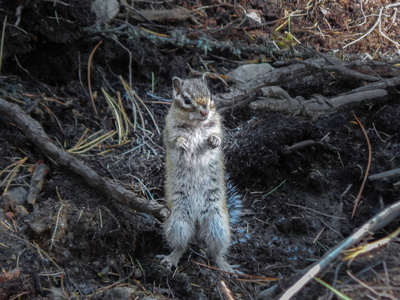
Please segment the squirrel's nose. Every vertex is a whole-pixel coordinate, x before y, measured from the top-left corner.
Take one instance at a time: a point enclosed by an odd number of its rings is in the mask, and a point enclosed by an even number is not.
[[[206,117],[208,115],[209,111],[207,110],[201,110],[200,113],[202,117]]]

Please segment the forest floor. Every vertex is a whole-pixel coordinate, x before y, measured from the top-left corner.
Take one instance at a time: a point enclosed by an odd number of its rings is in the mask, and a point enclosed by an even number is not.
[[[226,294],[230,291],[235,299],[277,299],[312,265],[379,212],[400,200],[400,157],[399,46],[397,5],[382,1],[264,1],[259,0],[239,1],[131,1],[105,1],[110,6],[119,5],[118,14],[110,14],[100,7],[95,14],[90,1],[3,1],[0,13],[2,28],[2,54],[0,68],[0,102],[18,105],[24,112],[17,118],[0,108],[0,299],[230,299]],[[162,128],[170,104],[172,76],[206,75],[214,96],[227,94],[235,85],[225,74],[244,64],[269,63],[278,70],[285,67],[282,62],[308,61],[321,56],[317,53],[360,64],[374,62],[382,63],[365,77],[344,77],[332,68],[278,85],[294,98],[300,96],[307,99],[317,94],[330,98],[359,88],[393,79],[394,85],[387,84],[385,97],[376,101],[361,101],[310,117],[298,114],[256,110],[245,104],[224,110],[226,170],[243,198],[243,216],[233,231],[228,261],[250,276],[230,276],[212,268],[202,241],[191,244],[176,270],[166,270],[155,255],[170,252],[162,231],[164,192],[164,147],[162,143]],[[400,299],[400,243],[394,234],[388,243],[348,260],[335,259],[318,277],[352,299]],[[73,160],[66,162],[42,147],[50,142],[67,155],[123,189],[123,193],[136,196],[128,203],[76,171]],[[335,291],[320,284],[316,279],[308,283],[293,299],[336,299]],[[363,245],[388,236],[399,228],[400,221],[396,219],[356,245]],[[36,138],[27,131],[42,128],[49,138]],[[160,205],[148,211],[146,201]],[[137,199],[146,200],[141,207],[135,205]],[[381,173],[392,170],[393,174],[386,176]],[[269,295],[264,291],[274,286]],[[309,51],[298,43],[314,49]]]

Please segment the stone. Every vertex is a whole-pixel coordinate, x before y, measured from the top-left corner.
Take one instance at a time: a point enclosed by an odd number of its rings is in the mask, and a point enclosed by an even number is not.
[[[266,63],[263,63],[259,64],[252,64],[242,65],[225,75],[228,77],[233,81],[237,83],[246,83],[258,77],[262,74],[269,72],[270,72],[275,69],[270,64]]]

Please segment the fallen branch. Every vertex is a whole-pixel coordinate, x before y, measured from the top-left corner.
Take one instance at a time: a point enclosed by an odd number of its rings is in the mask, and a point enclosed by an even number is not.
[[[154,10],[137,10],[127,5],[122,5],[132,10],[137,14],[129,12],[128,16],[140,22],[149,21],[158,22],[162,22],[166,23],[186,20],[191,18],[189,11],[181,8],[168,9]]]
[[[305,148],[311,147],[314,146],[319,146],[323,148],[325,148],[332,151],[337,151],[339,150],[335,147],[329,145],[324,142],[320,141],[310,140],[306,140],[297,143],[290,146],[286,145],[285,146],[282,150],[282,154],[285,155],[287,155],[293,152],[301,150]]]
[[[395,169],[372,175],[367,178],[371,181],[372,181],[380,179],[385,179],[390,178],[396,176],[400,176],[400,167],[399,169]]]
[[[240,102],[244,101],[249,104],[249,98],[253,97],[258,92],[263,88],[267,86],[280,86],[293,81],[297,79],[312,75],[315,71],[310,69],[307,65],[298,63],[300,64],[293,64],[286,67],[267,72],[242,85],[239,85],[233,88],[230,92],[225,94],[215,95],[216,101],[219,105],[218,108],[218,112],[222,114],[230,110],[236,106],[244,106]],[[321,64],[325,61],[322,59],[313,59],[312,62],[316,64]]]
[[[325,254],[321,260],[315,264],[291,287],[278,299],[285,300],[289,299],[295,295],[310,281],[316,276],[324,271],[336,260],[343,254],[343,251],[351,247],[385,226],[400,216],[400,201],[393,204],[382,211],[365,223],[362,227],[331,250]],[[270,293],[269,289],[259,294],[258,299],[262,298]]]
[[[309,60],[304,61],[294,60],[275,63],[276,69],[263,73],[249,81],[234,85],[228,93],[215,95],[219,113],[223,114],[237,108],[249,107],[255,110],[261,110],[313,117],[322,114],[329,113],[349,104],[356,104],[360,102],[383,101],[388,99],[392,88],[397,88],[400,84],[399,68],[386,63],[377,65],[360,62],[345,62],[333,57],[327,57]],[[361,85],[357,88],[329,98],[319,94],[313,95],[308,100],[300,96],[292,97],[283,89],[289,86],[293,90],[299,89],[309,82],[319,82],[322,74],[328,74],[336,80],[354,80]],[[396,75],[396,77],[385,79],[379,76],[379,72],[385,76]]]
[[[26,114],[18,105],[10,103],[0,97],[0,112],[14,121],[22,130],[33,143],[41,149],[47,156],[55,161],[59,165],[68,169],[81,176],[87,184],[111,198],[125,205],[128,205],[139,211],[151,214],[158,218],[163,219],[169,215],[169,210],[164,206],[154,201],[150,201],[139,196],[107,178],[102,177],[93,170],[78,159],[62,149],[58,148],[46,134],[38,122]]]
[[[313,117],[322,113],[328,113],[338,109],[345,105],[357,103],[364,101],[376,101],[385,99],[388,94],[386,90],[382,89],[376,89],[376,90],[352,92],[331,98],[328,98],[321,95],[315,95],[310,99],[306,100],[301,97],[292,98],[280,87],[273,86],[261,88],[262,94],[257,100],[250,103],[250,109],[261,111],[279,112],[292,115],[299,115]]]
[[[362,86],[354,90],[352,92],[367,91],[379,89],[384,89],[395,88],[399,86],[400,84],[400,76],[397,76],[395,77],[377,82],[374,82],[369,84],[365,86]]]

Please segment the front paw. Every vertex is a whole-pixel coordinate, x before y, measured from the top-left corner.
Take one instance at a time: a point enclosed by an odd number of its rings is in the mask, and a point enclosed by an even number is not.
[[[209,149],[214,149],[220,146],[221,144],[221,139],[216,135],[210,135],[207,140],[207,142]]]
[[[175,140],[175,146],[176,144],[177,148],[179,148],[186,151],[187,150],[189,149],[189,145],[187,140],[183,137],[177,137]]]

